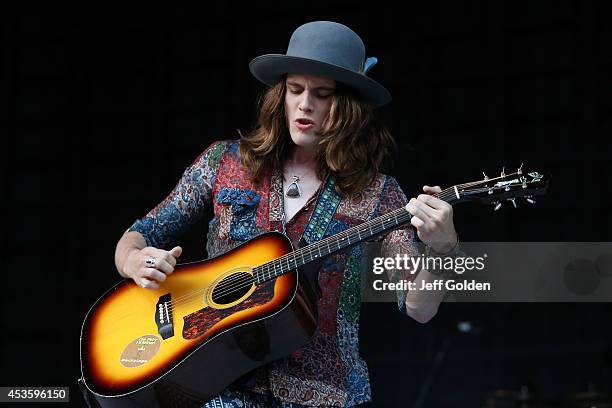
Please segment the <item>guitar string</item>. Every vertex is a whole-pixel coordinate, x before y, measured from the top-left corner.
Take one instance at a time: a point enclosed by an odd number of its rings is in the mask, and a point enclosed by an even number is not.
[[[291,257],[296,257],[302,255],[307,255],[304,252],[305,248],[292,252],[295,255],[287,254],[267,263],[268,264],[275,262],[279,264],[287,263]],[[351,233],[356,234],[354,233],[360,234],[362,230],[365,231],[364,224],[363,224],[337,234],[336,238],[338,238],[342,235],[347,235]],[[188,293],[178,298],[172,300],[171,305],[175,305],[184,298],[191,298],[194,294],[198,294],[203,290],[199,289],[198,290]],[[324,240],[319,241],[318,244],[323,245],[321,244],[329,243],[330,239],[333,241],[335,237],[328,237]],[[265,274],[268,271],[264,268],[260,268],[267,264],[265,264],[258,267],[261,273]],[[405,209],[402,207],[394,212],[405,213]],[[384,216],[393,216],[397,217],[398,214],[393,214],[393,211]],[[313,252],[316,248],[311,248],[310,252],[311,257]],[[373,224],[371,228],[377,227],[377,224]],[[379,233],[383,230],[377,230],[376,233]],[[250,277],[246,277],[247,280],[250,280]],[[225,283],[223,287],[228,286]],[[374,219],[369,222],[375,221]],[[232,281],[227,283],[233,283]]]
[[[283,267],[283,261],[289,267],[289,261],[291,257],[295,265],[295,259],[300,256],[304,257],[308,257],[312,260],[319,258],[313,254],[318,251],[316,246],[306,247],[294,252],[294,255],[287,254],[263,265],[257,267],[255,279],[260,279],[266,276],[271,277],[271,272]],[[224,284],[214,295],[220,297],[252,285],[254,279],[249,275],[235,278]],[[168,302],[169,306],[175,306],[181,303],[191,301],[202,293],[208,288],[201,288]],[[337,235],[345,235],[344,239],[358,241],[363,228],[359,229],[354,227]],[[384,222],[379,225],[376,223],[369,226],[375,235],[385,230]],[[328,237],[327,239],[317,242],[321,246],[328,243],[334,238]],[[398,213],[405,213],[404,209],[400,208]],[[386,215],[398,217],[391,212]],[[319,256],[322,256],[319,249]]]
[[[258,277],[262,277],[268,276],[268,281],[272,276],[272,272],[277,275],[279,267],[282,272],[282,262],[279,262],[279,258],[268,263],[254,268],[258,270]],[[169,306],[175,306],[194,301],[196,298],[195,294],[201,293],[207,290],[207,288],[202,288],[192,292],[191,296],[182,296],[180,300],[168,302]],[[311,261],[318,257],[312,256],[317,252],[314,244],[312,248],[306,247],[302,248],[302,250],[304,257],[309,256]],[[356,245],[359,241],[359,231],[355,231],[355,227],[342,232],[353,232],[347,236],[349,243],[352,238]],[[243,280],[241,286],[235,287],[221,295],[222,296],[236,291],[252,285],[252,279],[249,278],[248,282]],[[384,228],[384,223],[372,225],[371,228],[376,231],[374,234],[379,233],[389,228]],[[114,319],[114,324],[137,313],[135,310],[134,312],[125,314],[120,318]],[[396,212],[400,211],[405,214],[409,214],[403,210],[403,207],[394,211]],[[318,243],[328,240],[333,237],[329,237],[324,240],[319,241]],[[265,265],[269,266],[265,268],[261,267]],[[113,328],[108,328],[109,332]],[[391,211],[388,215],[392,213]]]
[[[296,253],[299,251],[294,251],[294,255],[286,255],[256,268],[259,275],[255,278],[268,275],[268,279],[272,279],[272,272],[277,276],[277,269],[283,270],[284,266],[282,264],[283,259],[287,265],[287,271],[295,268],[290,268],[289,260],[293,259],[293,263],[296,264],[296,259],[299,255]],[[252,285],[253,279],[249,275],[232,283],[234,285],[225,285],[219,292],[215,294],[218,298],[245,288]],[[329,237],[325,240],[318,241],[317,245],[313,245],[312,248],[307,247],[301,249],[302,252],[308,248],[310,249],[301,255],[304,257],[307,255],[313,260],[327,255],[322,255],[318,249],[319,256],[314,255],[318,247],[322,247],[326,240],[328,245],[328,250],[330,250],[329,245]],[[355,244],[361,241],[361,231],[353,229],[344,239],[348,238],[349,244],[352,237]],[[380,225],[372,225],[370,229],[376,229],[375,235],[389,228],[384,228],[384,222]],[[183,300],[177,300],[169,304],[176,305]],[[262,269],[266,264],[269,267]],[[398,214],[394,214],[396,218]],[[201,292],[201,289],[196,292]]]
[[[268,276],[266,280],[272,279],[272,272],[276,277],[283,274],[278,274],[278,269],[283,270],[282,259],[287,260],[289,254],[259,266],[255,267],[259,278]],[[189,295],[184,295],[170,302],[167,302],[170,308],[170,315],[174,318],[174,307],[180,304],[185,304],[194,301],[199,295],[207,290],[207,288],[202,288],[194,291]],[[302,257],[310,256],[310,261],[323,256],[316,250],[317,244],[322,244],[324,241],[328,243],[335,236],[332,236],[294,252],[303,252]],[[336,237],[340,235],[348,235],[343,239],[348,239],[349,247],[352,245],[351,240],[355,241],[355,245],[361,241],[360,236],[359,226],[356,226],[335,235]],[[218,296],[224,296],[243,289],[252,286],[254,280],[249,277],[247,282],[245,279],[235,281],[240,282],[239,286],[234,287]],[[383,232],[386,229],[383,223],[371,225],[370,228],[375,231],[373,235]],[[390,216],[395,213],[406,216],[408,213],[403,207],[385,214]],[[121,318],[113,319],[114,324],[139,312],[134,310],[134,312],[125,314]],[[111,332],[113,328],[107,326],[107,332]],[[319,253],[318,257],[312,255]],[[292,269],[288,269],[284,274]],[[396,218],[398,214],[394,214]]]
[[[263,278],[267,280],[272,279],[272,274],[277,275],[279,269],[283,271],[283,260],[289,269],[290,267],[288,262],[291,255],[286,255],[254,268],[256,274],[255,278],[259,279]],[[314,245],[310,245],[295,252],[294,259],[294,263],[298,256],[297,252],[301,252],[301,256],[304,258],[308,257],[312,260],[322,257],[319,246],[320,247],[327,243],[329,249],[329,242],[334,240],[334,235],[318,242]],[[227,288],[216,295],[221,297],[253,285],[254,280],[250,275],[246,278],[235,279],[232,287]],[[343,239],[347,239],[351,247],[351,240],[356,244],[361,241],[361,233],[363,224],[348,229],[336,235],[337,243],[339,244],[340,236],[344,235]],[[174,307],[183,304],[194,301],[199,295],[207,290],[207,288],[201,288],[182,296],[168,303],[170,307]],[[370,226],[373,236],[385,230],[384,222],[371,224]],[[408,214],[403,207],[384,215],[391,217],[404,216]],[[114,320],[115,323],[138,312],[133,312]]]
[[[214,293],[216,297],[221,297],[252,285],[252,282],[266,276],[272,278],[272,271],[276,276],[276,271],[283,268],[283,260],[289,266],[290,257],[287,255],[279,258],[254,268],[256,275],[254,280],[251,275],[247,276],[243,276],[239,279],[235,280],[229,284],[223,285],[218,292]],[[191,301],[194,295],[199,294],[207,290],[208,288],[200,289],[176,299],[168,304],[174,306],[186,301]],[[306,247],[294,252],[293,258],[302,257],[309,257],[312,261],[318,257],[314,256],[316,248],[310,248],[306,251]],[[352,238],[359,238],[354,231]],[[376,233],[382,232],[384,229],[380,230],[376,229]],[[373,231],[376,226],[372,227]],[[349,234],[349,242],[351,236]],[[218,285],[215,289],[219,289]],[[295,263],[295,258],[292,262]]]

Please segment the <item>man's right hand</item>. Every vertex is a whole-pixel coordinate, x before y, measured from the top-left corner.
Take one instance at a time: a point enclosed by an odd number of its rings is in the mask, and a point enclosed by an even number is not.
[[[182,254],[182,247],[178,246],[168,251],[152,247],[146,247],[140,250],[136,249],[130,252],[124,265],[124,273],[132,279],[138,285],[144,288],[155,289],[159,289],[159,283],[165,281],[168,275],[172,273],[177,262],[177,258]]]

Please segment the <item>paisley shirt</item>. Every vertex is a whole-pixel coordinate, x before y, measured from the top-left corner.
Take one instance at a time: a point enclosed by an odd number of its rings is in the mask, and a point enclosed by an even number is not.
[[[273,396],[282,401],[310,406],[351,406],[371,400],[367,367],[359,354],[358,337],[361,296],[361,246],[357,245],[327,258],[319,269],[318,281],[322,292],[318,305],[318,326],[312,339],[307,345],[288,356],[255,371],[234,386],[239,388]],[[214,216],[209,223],[207,249],[209,257],[215,257],[264,232],[283,230],[283,185],[281,172],[270,172],[257,186],[250,181],[247,170],[241,166],[237,141],[220,141],[212,144],[187,168],[177,185],[165,200],[131,226],[129,230],[141,232],[149,246],[169,249],[182,234],[203,215],[207,206],[213,205]],[[408,202],[395,178],[380,174],[363,191],[341,199],[323,237],[329,236],[396,209]],[[313,211],[318,193],[313,195],[306,204],[285,226],[285,231],[296,248]],[[402,245],[404,253],[414,251],[415,233],[410,225],[404,229],[396,230],[379,239],[387,250],[395,250]],[[399,310],[404,311],[405,292],[398,292]]]

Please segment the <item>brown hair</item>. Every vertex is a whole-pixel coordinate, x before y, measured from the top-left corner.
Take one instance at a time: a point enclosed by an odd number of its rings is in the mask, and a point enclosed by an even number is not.
[[[336,177],[338,193],[344,196],[358,192],[371,183],[391,157],[391,150],[395,148],[395,143],[389,131],[376,117],[373,107],[359,99],[351,89],[337,82],[329,114],[319,134],[319,158],[316,171],[319,178],[323,179],[327,171],[331,171]],[[287,128],[284,104],[286,88],[284,77],[268,89],[258,100],[259,113],[256,127],[242,138],[239,146],[242,164],[251,171],[253,180],[259,181],[267,171],[274,169],[280,170],[293,145]]]

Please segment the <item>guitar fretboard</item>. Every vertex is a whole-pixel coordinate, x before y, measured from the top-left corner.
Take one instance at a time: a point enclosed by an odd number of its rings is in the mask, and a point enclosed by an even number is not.
[[[294,251],[272,261],[254,268],[254,282],[257,284],[273,279],[283,274],[331,254],[356,244],[394,229],[410,221],[411,214],[403,207],[374,219],[353,227],[334,235]]]

